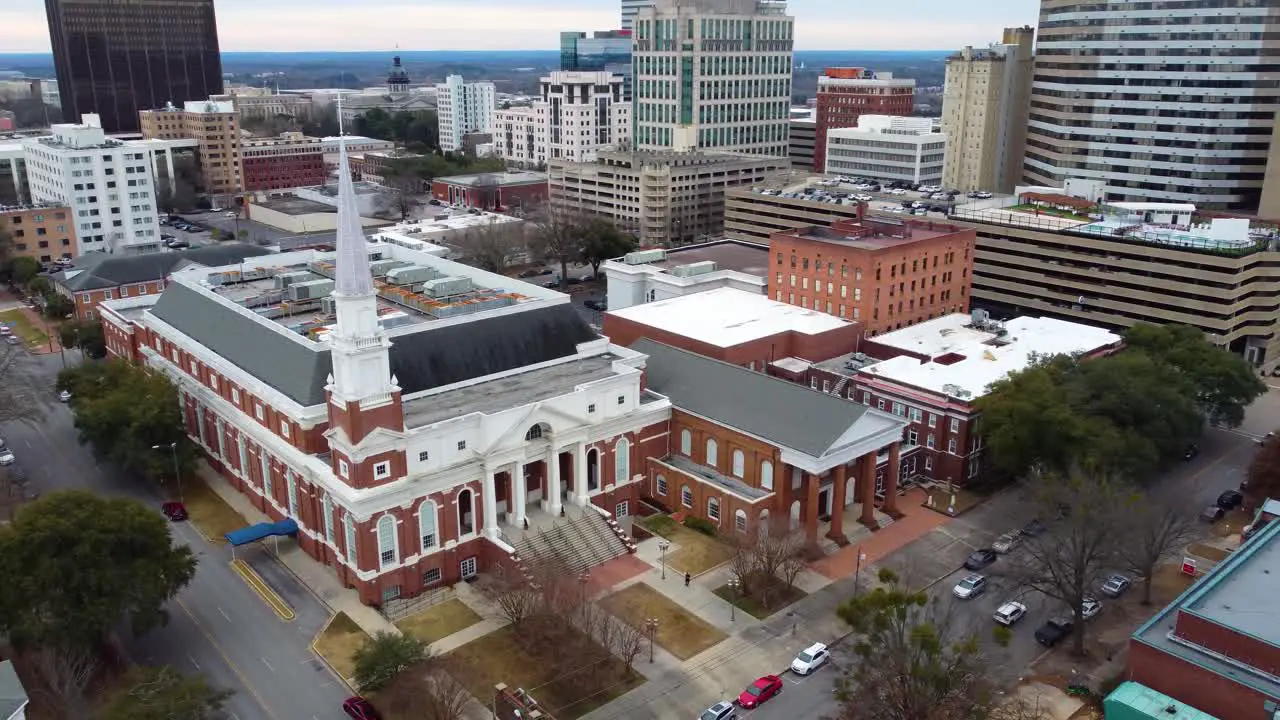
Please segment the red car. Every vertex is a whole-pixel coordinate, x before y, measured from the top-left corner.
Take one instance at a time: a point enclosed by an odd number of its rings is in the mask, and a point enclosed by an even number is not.
[[[179,502],[166,502],[162,504],[162,513],[169,519],[174,522],[182,521],[188,519],[188,514],[184,505]]]
[[[739,695],[737,703],[745,709],[755,708],[782,692],[783,683],[780,677],[773,675],[767,675],[758,679]]]
[[[344,701],[342,708],[347,715],[354,720],[381,720],[381,716],[365,698],[358,696],[353,696]]]

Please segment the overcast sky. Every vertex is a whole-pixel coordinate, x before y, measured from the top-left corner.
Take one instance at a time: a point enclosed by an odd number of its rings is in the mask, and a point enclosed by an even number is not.
[[[618,0],[216,0],[221,46],[224,51],[386,50],[396,47],[413,50],[444,50],[557,49],[560,30],[590,30],[614,28],[619,24]],[[1038,0],[789,0],[790,11],[796,18],[797,50],[903,49],[948,50],[968,45],[980,46],[998,40],[1001,27],[1035,24]],[[43,0],[0,0],[0,52],[48,52],[50,46]]]

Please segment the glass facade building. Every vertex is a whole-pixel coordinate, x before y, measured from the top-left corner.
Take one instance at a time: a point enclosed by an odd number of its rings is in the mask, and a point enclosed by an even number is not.
[[[624,99],[630,101],[632,92],[632,42],[631,33],[625,30],[596,31],[589,36],[584,32],[561,32],[561,55],[560,70],[565,71],[604,71],[624,76]]]
[[[45,0],[63,116],[67,122],[77,122],[83,113],[97,113],[106,133],[139,131],[138,110],[160,108],[170,101],[180,107],[187,100],[203,100],[224,91],[213,0]]]

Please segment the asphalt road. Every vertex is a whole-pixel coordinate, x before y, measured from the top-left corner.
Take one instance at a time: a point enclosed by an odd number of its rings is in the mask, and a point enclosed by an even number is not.
[[[126,650],[136,663],[167,664],[187,673],[203,673],[213,685],[235,691],[225,708],[234,720],[337,720],[346,716],[339,707],[350,692],[310,650],[310,643],[331,612],[275,562],[259,563],[268,582],[295,608],[297,619],[285,623],[229,568],[229,548],[208,544],[190,525],[178,523],[172,525],[176,540],[191,547],[199,559],[196,577],[168,607],[170,623],[139,638],[126,638]],[[105,495],[132,497],[157,507],[162,497],[156,488],[96,463],[87,447],[78,444],[69,409],[55,400],[52,389],[60,361],[57,355],[28,356],[28,368],[49,387],[47,417],[37,426],[8,425],[2,432],[27,476],[30,489],[41,492],[78,488]],[[259,547],[242,552],[264,552]]]
[[[986,571],[991,586],[985,594],[967,602],[953,597],[951,588],[969,572],[960,567],[969,551],[987,545],[1005,531],[1018,528],[1037,514],[1035,502],[1028,492],[1013,490],[1001,494],[886,558],[880,565],[892,568],[915,587],[928,586],[927,593],[953,618],[959,630],[975,629],[998,679],[1012,686],[1047,650],[1034,641],[1034,631],[1050,617],[1061,614],[1062,609],[1056,601],[1015,587],[1011,579],[999,577],[1000,559]],[[1200,456],[1171,470],[1155,491],[1170,497],[1183,498],[1193,506],[1210,506],[1221,491],[1239,486],[1254,452],[1256,434],[1210,429],[1202,439]],[[806,679],[785,674],[785,692],[758,709],[739,716],[760,720],[789,720],[834,717],[839,709],[832,693],[841,669],[852,661],[847,650],[837,644],[831,664]],[[992,641],[993,613],[1000,604],[1015,598],[1028,606],[1028,614],[1014,627],[1010,643],[1002,649]],[[1274,390],[1252,407],[1246,426],[1251,432],[1271,427],[1271,418],[1280,415],[1280,393]],[[1109,611],[1105,598],[1102,614],[1092,622],[1100,622]]]

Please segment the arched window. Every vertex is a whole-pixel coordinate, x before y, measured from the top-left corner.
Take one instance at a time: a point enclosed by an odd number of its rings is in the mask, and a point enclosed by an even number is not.
[[[732,472],[735,477],[743,478],[745,474],[745,455],[743,451],[739,449],[735,449],[732,453]]]
[[[747,513],[743,510],[740,509],[735,512],[735,530],[744,534],[747,530]]]
[[[686,485],[681,487],[681,502],[684,507],[689,508],[693,508],[693,494],[690,488]]]
[[[686,456],[692,456],[692,432],[686,428],[681,431],[681,453]]]
[[[357,561],[355,524],[349,514],[345,514],[343,518],[344,533],[345,555],[349,565],[356,565]]]
[[[426,500],[421,503],[418,513],[418,523],[421,542],[421,549],[423,553],[438,546],[437,533],[437,508],[434,502]]]
[[[718,460],[718,446],[716,440],[713,438],[708,438],[706,442],[705,464],[712,467],[716,467]]]
[[[524,439],[527,441],[538,439],[543,437],[543,428],[540,423],[529,428]]]
[[[380,568],[385,569],[398,563],[398,551],[396,539],[396,521],[392,515],[384,515],[377,523],[377,536],[378,540]]]
[[[630,476],[630,443],[626,438],[622,438],[617,441],[614,449],[615,459],[615,484],[622,484],[627,482]]]
[[[708,499],[707,506],[707,514],[709,519],[718,525],[720,522],[721,517],[720,512],[720,502],[717,498],[713,497]]]
[[[774,481],[773,476],[774,471],[773,464],[769,461],[765,461],[761,463],[760,480],[760,488],[767,490],[772,490]]]
[[[323,527],[325,535],[326,541],[332,544],[333,540],[332,509],[331,501],[329,496],[325,495],[322,500],[321,507]]]
[[[473,493],[470,489],[464,488],[457,495],[458,531],[460,537],[464,537],[475,532],[474,517],[474,498]]]

